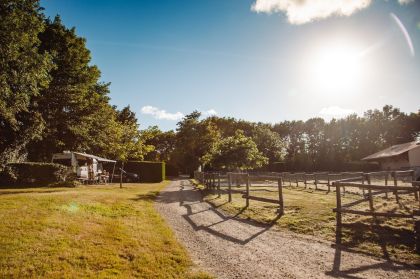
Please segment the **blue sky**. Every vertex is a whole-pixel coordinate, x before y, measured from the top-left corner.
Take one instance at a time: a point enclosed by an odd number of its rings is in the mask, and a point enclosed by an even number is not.
[[[41,2],[47,16],[53,17],[58,13],[68,27],[76,27],[77,34],[87,39],[87,45],[92,53],[92,63],[98,65],[102,72],[102,81],[111,82],[111,103],[121,108],[129,104],[136,113],[142,129],[155,124],[165,130],[176,128],[177,119],[195,110],[210,114],[273,123],[285,120],[302,119],[321,116],[328,119],[354,112],[359,114],[368,109],[379,108],[388,103],[408,112],[420,110],[420,1],[404,4],[393,1],[363,1],[359,0],[351,1],[353,6],[321,7],[326,1],[314,1],[308,6],[294,5],[294,0],[147,0],[143,1],[81,0],[45,0]]]

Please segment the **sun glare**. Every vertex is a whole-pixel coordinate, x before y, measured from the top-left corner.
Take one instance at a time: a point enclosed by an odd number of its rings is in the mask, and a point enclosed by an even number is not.
[[[308,66],[311,85],[316,87],[314,89],[325,91],[328,93],[333,93],[348,92],[355,88],[356,85],[361,82],[362,70],[360,52],[355,48],[344,46],[333,46],[329,47],[324,47],[315,52],[308,62],[310,63]]]

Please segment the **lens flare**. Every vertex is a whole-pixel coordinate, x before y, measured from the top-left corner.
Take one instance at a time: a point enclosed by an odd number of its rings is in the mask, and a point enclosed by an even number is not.
[[[410,51],[411,56],[415,57],[415,52],[411,38],[407,30],[401,21],[394,13],[390,13],[390,15],[396,23],[403,34],[405,38]]]

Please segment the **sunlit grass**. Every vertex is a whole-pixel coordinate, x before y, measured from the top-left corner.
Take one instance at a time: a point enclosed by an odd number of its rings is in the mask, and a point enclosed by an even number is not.
[[[208,278],[206,274],[191,271],[192,263],[183,247],[176,240],[172,232],[153,207],[154,198],[168,182],[152,184],[125,184],[121,190],[117,184],[105,186],[83,186],[76,188],[50,188],[6,189],[0,190],[0,277],[13,277],[18,278],[27,277],[60,278],[64,277],[75,278],[97,277],[102,278],[116,277],[125,278],[133,277],[148,278]]]

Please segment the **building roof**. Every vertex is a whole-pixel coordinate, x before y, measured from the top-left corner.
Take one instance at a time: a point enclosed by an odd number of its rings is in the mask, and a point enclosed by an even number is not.
[[[362,159],[363,160],[368,160],[366,161],[373,160],[377,160],[396,156],[400,155],[411,150],[415,148],[420,147],[420,141],[414,141],[412,142],[395,145],[383,150],[368,156]]]

